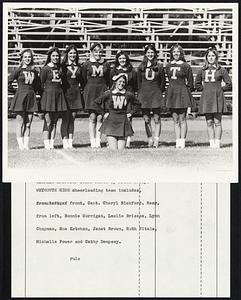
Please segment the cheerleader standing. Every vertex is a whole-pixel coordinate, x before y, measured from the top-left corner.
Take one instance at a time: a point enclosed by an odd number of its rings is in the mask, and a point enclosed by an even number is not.
[[[17,79],[18,88],[16,93],[13,98],[10,107],[10,111],[16,112],[16,134],[18,145],[20,150],[29,149],[29,142],[30,130],[33,117],[33,113],[38,110],[36,98],[36,92],[39,88],[39,77],[38,73],[34,67],[33,54],[32,49],[25,49],[20,55],[21,62],[19,67],[9,76],[8,81],[8,88],[10,92],[14,92],[12,85],[13,81]]]
[[[63,129],[62,131],[68,133],[63,139],[63,148],[65,149],[69,148],[73,148],[74,123],[76,116],[77,111],[83,109],[82,96],[81,98],[80,86],[83,84],[81,68],[79,64],[79,58],[77,49],[74,45],[70,45],[66,50],[62,63],[63,81],[63,87],[68,108],[68,112],[64,115],[68,118],[63,118],[62,125]]]
[[[91,148],[99,148],[100,146],[101,134],[99,130],[102,123],[102,115],[97,112],[95,107],[94,100],[107,90],[109,85],[110,65],[104,61],[103,57],[103,46],[99,43],[94,43],[90,48],[90,59],[84,63],[82,69],[82,73],[84,89],[84,95],[85,109],[87,109],[89,114],[89,131],[91,146]]]
[[[126,90],[132,93],[132,94],[136,94],[137,92],[137,74],[130,61],[129,57],[127,53],[123,51],[119,51],[116,56],[115,65],[111,70],[110,75],[111,84],[112,86],[113,82],[112,78],[116,75],[123,73],[127,74],[127,81]],[[126,147],[129,148],[130,146],[131,138],[129,135],[126,140]],[[130,122],[132,125],[132,118],[130,118]]]
[[[165,75],[163,66],[157,62],[157,52],[154,45],[150,44],[145,47],[144,52],[145,54],[142,62],[139,66],[137,70],[138,88],[138,98],[141,103],[142,113],[144,118],[145,124],[145,128],[148,139],[148,148],[153,146],[157,148],[161,131],[161,107],[163,106],[163,102],[162,93],[165,89]],[[154,136],[154,142],[152,136],[151,113],[152,111],[155,123]]]
[[[97,106],[97,110],[103,115],[105,111],[103,107],[108,107],[108,113],[106,113],[103,123],[100,128],[100,132],[107,135],[107,139],[108,143],[110,149],[115,150],[122,150],[125,148],[126,138],[128,136],[132,136],[134,132],[130,123],[130,118],[134,113],[138,111],[139,107],[138,101],[132,93],[128,92],[125,88],[127,81],[127,74],[121,73],[113,77],[114,84],[112,89],[105,92],[102,96],[98,97],[95,101],[95,105]],[[131,107],[131,110],[129,111],[128,107]]]
[[[47,54],[47,59],[44,66],[41,71],[40,75],[41,83],[43,89],[43,93],[41,99],[41,109],[44,113],[44,125],[43,129],[44,143],[45,149],[54,149],[54,141],[56,133],[56,127],[58,118],[63,116],[63,114],[67,112],[67,107],[62,87],[62,84],[60,68],[60,52],[58,48],[54,47],[49,50]],[[61,128],[61,135],[63,139],[67,135],[66,132],[62,132],[63,128]]]
[[[176,148],[185,148],[185,141],[187,133],[187,125],[186,118],[187,108],[192,106],[192,96],[190,92],[194,90],[193,81],[193,75],[192,70],[188,63],[186,63],[184,56],[184,52],[181,46],[176,45],[171,48],[170,53],[170,62],[166,66],[166,73],[169,80],[169,84],[166,95],[166,107],[170,109],[173,119],[176,138]]]
[[[220,144],[222,133],[222,113],[227,112],[227,108],[225,102],[224,91],[228,91],[232,89],[232,83],[227,71],[218,64],[218,53],[215,47],[210,47],[207,51],[205,57],[206,61],[203,67],[197,74],[195,82],[195,86],[198,91],[202,91],[199,107],[199,114],[205,114],[207,126],[207,130],[211,149],[212,148],[220,148]],[[222,87],[222,80],[226,84]]]

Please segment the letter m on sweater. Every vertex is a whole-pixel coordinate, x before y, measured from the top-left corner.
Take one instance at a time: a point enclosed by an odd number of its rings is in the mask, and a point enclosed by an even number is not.
[[[92,65],[92,77],[97,77],[95,76],[103,77],[103,65],[98,66],[98,67],[94,65]]]

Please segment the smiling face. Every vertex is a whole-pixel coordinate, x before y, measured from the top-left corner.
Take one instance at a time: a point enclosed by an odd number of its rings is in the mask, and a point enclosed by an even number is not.
[[[53,51],[51,54],[51,57],[50,58],[52,63],[54,64],[58,64],[59,63],[59,59],[60,59],[59,55],[57,51]]]
[[[68,60],[72,62],[75,62],[77,55],[77,53],[75,49],[71,49],[68,53]]]
[[[147,53],[145,54],[148,60],[151,61],[153,60],[155,56],[155,52],[151,49],[149,49],[145,52]]]
[[[181,52],[180,51],[178,48],[174,48],[172,54],[175,61],[178,61],[180,57]]]
[[[98,46],[96,46],[93,50],[92,52],[93,56],[97,62],[98,61],[102,58],[103,55],[103,51],[102,48],[101,48]]]
[[[23,66],[29,66],[32,62],[32,57],[31,52],[27,51],[23,53],[22,60]]]
[[[125,55],[120,55],[118,58],[119,65],[122,67],[124,67],[126,64],[126,60],[127,62],[126,57]]]
[[[207,56],[207,59],[208,63],[212,65],[216,63],[216,56],[214,52],[212,51],[210,51]]]
[[[116,81],[116,85],[115,85],[118,90],[123,90],[125,88],[126,82],[124,78],[122,77],[121,77]]]

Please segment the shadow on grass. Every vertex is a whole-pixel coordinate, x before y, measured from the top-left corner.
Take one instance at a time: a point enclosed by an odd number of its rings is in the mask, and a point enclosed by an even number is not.
[[[73,148],[85,148],[90,147],[90,143],[86,143],[88,144],[75,144],[74,143]],[[44,149],[44,146],[34,146],[36,147],[31,147],[31,149],[36,150]],[[63,145],[54,145],[54,149],[63,149]]]
[[[132,143],[131,141],[131,145],[130,149],[143,149],[147,148],[148,150],[148,143],[145,141],[133,141]],[[196,143],[192,141],[187,141],[186,143],[186,147],[209,147],[209,143],[207,142],[201,143],[203,142],[198,142]],[[176,143],[174,142],[166,142],[160,141],[159,143],[159,147],[175,147]],[[90,143],[86,143],[84,144],[74,144],[73,148],[76,149],[86,148],[90,147]],[[221,148],[228,148],[232,147],[232,143],[228,143],[226,144],[222,144]],[[32,150],[37,150],[44,149],[44,146],[38,146],[34,147],[31,147]],[[107,143],[106,142],[102,142],[104,143],[101,143],[101,148],[105,148],[107,147]],[[55,149],[63,149],[63,145],[55,145]]]
[[[131,143],[131,147],[129,148],[133,149],[144,148],[148,148],[148,143],[144,141],[134,141],[132,142]],[[191,141],[187,141],[186,144],[187,149],[189,147],[209,147],[209,142],[196,142],[198,143]],[[174,142],[166,142],[160,141],[159,143],[159,147],[175,147],[176,145],[176,143]],[[221,148],[228,148],[232,147],[232,143],[228,143],[226,144],[222,144]]]
[[[203,142],[205,143],[199,142],[196,143],[192,141],[187,141],[186,143],[186,147],[208,147],[210,146],[209,142]],[[221,148],[228,148],[232,147],[233,144],[232,143],[226,143],[228,144],[223,144],[222,143]]]

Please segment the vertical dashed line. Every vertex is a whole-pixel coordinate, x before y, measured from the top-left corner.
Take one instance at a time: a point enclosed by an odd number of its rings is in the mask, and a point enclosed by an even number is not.
[[[141,223],[140,219],[141,211],[141,186],[139,182],[139,212],[138,210],[139,217],[138,226],[139,224],[138,239],[138,297],[142,296],[141,295],[141,236],[140,229]]]
[[[216,182],[216,297],[218,297],[218,185]]]
[[[26,272],[26,263],[27,265],[26,258],[26,247],[27,249],[26,234],[27,227],[26,220],[26,183],[25,181],[25,186],[24,190],[25,196],[24,194],[25,198],[25,262],[24,262],[25,264],[24,269],[25,267],[24,272],[24,277],[25,275],[24,282],[25,282],[24,289],[25,299],[27,296],[27,292],[26,294],[27,288],[27,281],[26,283],[27,278],[25,277],[27,277]]]
[[[156,297],[156,229],[157,231],[156,226],[156,182],[154,185],[154,193],[155,201],[154,199],[155,203],[155,226],[154,241],[154,297]]]
[[[200,282],[199,287],[200,297],[202,297],[203,293],[203,187],[201,182],[200,187]]]

